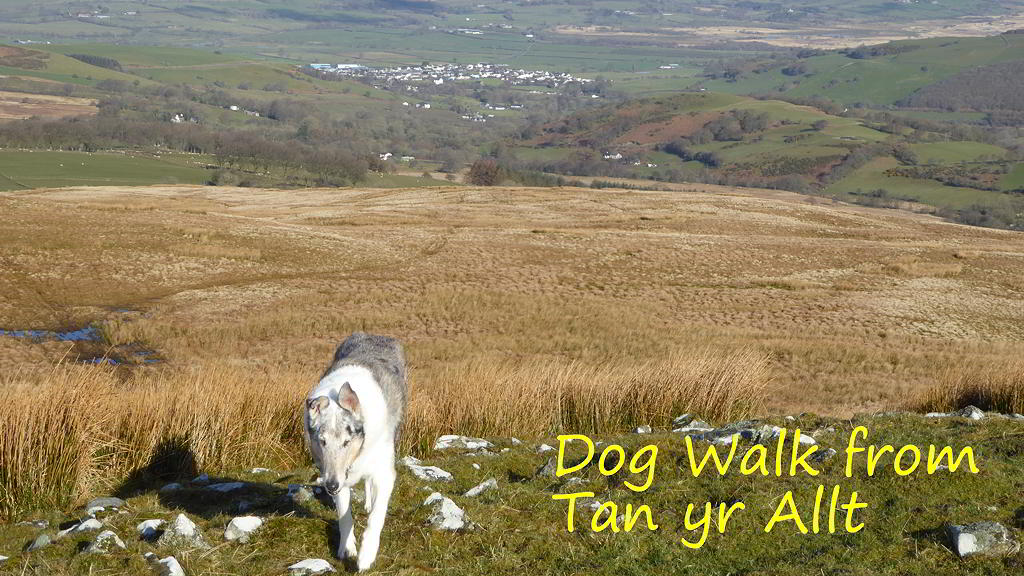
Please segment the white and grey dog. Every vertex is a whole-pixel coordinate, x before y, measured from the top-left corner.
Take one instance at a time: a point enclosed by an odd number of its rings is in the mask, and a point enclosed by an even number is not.
[[[338,557],[343,559],[356,557],[357,551],[350,506],[350,488],[364,480],[367,523],[358,552],[358,570],[366,570],[376,560],[380,537],[396,476],[395,463],[396,445],[405,408],[407,390],[404,355],[400,343],[393,338],[355,332],[338,347],[332,363],[307,398],[304,420],[304,428],[313,458],[320,471],[324,486],[334,499],[339,519],[340,535]]]

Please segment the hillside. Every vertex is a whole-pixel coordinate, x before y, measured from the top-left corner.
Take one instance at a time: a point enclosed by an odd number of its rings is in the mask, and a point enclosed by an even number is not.
[[[343,335],[361,329],[399,336],[407,348],[412,392],[400,451],[452,474],[452,480],[422,480],[402,464],[377,570],[473,575],[505,568],[554,575],[580,570],[608,575],[683,567],[680,572],[806,575],[808,568],[868,574],[1017,574],[1022,564],[1015,552],[959,560],[946,526],[992,520],[1017,531],[1021,526],[1021,445],[1020,398],[1024,329],[1024,239],[1017,233],[960,226],[926,216],[846,205],[785,192],[694,185],[661,192],[507,187],[273,190],[182,186],[43,189],[0,193],[0,263],[0,404],[13,408],[0,415],[4,475],[0,480],[0,570],[28,574],[150,573],[144,553],[175,557],[191,576],[237,573],[279,574],[303,558],[330,558],[336,532],[333,510],[318,501],[295,410]],[[799,428],[820,444],[819,476],[774,477],[740,474],[689,476],[685,437],[703,453],[717,439],[740,433],[739,450],[776,446],[776,427]],[[647,443],[660,446],[657,473],[649,491],[636,494],[621,485],[643,473],[602,475],[594,466],[560,479],[551,477],[552,458],[538,447],[572,431],[636,452]],[[888,454],[876,474],[867,477],[861,452],[851,479],[843,474],[847,439],[858,424],[870,428],[870,444],[973,446],[979,470],[898,475]],[[859,493],[861,532],[805,535],[789,520],[767,535],[762,529],[789,489],[809,525],[818,484]],[[566,533],[567,505],[551,495],[587,490],[600,501],[652,506],[659,530],[595,534],[591,499],[578,502],[575,534]],[[700,529],[685,528],[686,504],[745,503],[723,535],[713,528],[700,551],[679,543],[699,540]],[[143,520],[173,521],[181,513],[194,521],[206,542],[150,542],[135,532]],[[991,411],[981,419],[885,412],[894,408],[957,409],[979,381],[1017,396],[969,398]],[[96,521],[56,539],[57,531],[77,526],[91,497],[123,497],[94,514],[103,529],[118,534],[124,546],[86,553]],[[455,533],[432,529],[426,496],[436,489],[459,505],[476,528]],[[484,436],[494,443],[484,453],[432,448],[438,436],[453,433]],[[265,522],[246,542],[226,542],[222,534],[231,517],[257,515]],[[464,494],[490,477],[497,485],[476,496]],[[45,534],[54,541],[33,552],[22,549]],[[651,435],[627,432],[649,423]]]
[[[846,106],[884,107],[907,103],[943,108],[956,101],[937,103],[916,101],[914,96],[917,91],[927,91],[934,87],[952,88],[951,82],[960,74],[973,68],[996,65],[1024,59],[1024,34],[1008,33],[995,36],[979,38],[948,37],[906,40],[840,51],[807,50],[802,57],[764,66],[741,62],[735,70],[716,72],[720,77],[699,83],[709,90],[741,94],[764,94],[806,99],[824,97]],[[1005,87],[987,84],[991,90]],[[992,109],[996,106],[982,106],[974,109]],[[1019,86],[1004,88],[1019,92]]]
[[[775,100],[763,100],[711,92],[691,92],[606,105],[532,128],[497,153],[499,160],[514,168],[583,176],[608,176],[673,181],[696,181],[749,186],[767,186],[824,195],[870,205],[931,210],[962,221],[1000,227],[1021,227],[1024,202],[1018,189],[1022,167],[1009,147],[982,130],[880,116],[830,115],[818,109]]]
[[[5,217],[0,229],[10,273],[0,280],[0,329],[59,329],[94,323],[104,326],[100,343],[37,342],[0,336],[3,362],[46,367],[72,347],[74,355],[130,354],[134,345],[154,352],[171,366],[230,360],[256,366],[277,363],[313,370],[336,342],[337,335],[364,325],[408,339],[419,380],[439,378],[449,361],[504,357],[512,362],[590,360],[625,366],[660,359],[674,351],[711,346],[723,352],[753,347],[767,354],[776,389],[769,399],[769,411],[814,411],[841,414],[888,406],[930,386],[951,367],[992,360],[1017,349],[1024,313],[1018,262],[1024,248],[1019,234],[947,224],[931,217],[843,205],[791,193],[691,186],[660,192],[454,187],[448,188],[271,190],[181,186],[149,188],[88,188],[1,193]],[[102,275],[77,273],[101,268]]]

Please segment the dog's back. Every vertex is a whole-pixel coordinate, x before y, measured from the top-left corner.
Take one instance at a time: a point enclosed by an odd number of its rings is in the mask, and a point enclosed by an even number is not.
[[[390,337],[357,332],[345,339],[336,351],[332,364],[325,375],[345,366],[353,365],[363,367],[370,371],[380,388],[388,408],[388,421],[393,427],[392,432],[396,439],[404,416],[407,394],[404,352],[399,341]]]

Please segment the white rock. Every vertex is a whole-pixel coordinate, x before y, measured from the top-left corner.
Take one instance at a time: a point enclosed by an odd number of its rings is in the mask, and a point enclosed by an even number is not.
[[[651,434],[653,430],[651,426],[647,425],[642,425],[635,428],[633,432],[637,434]]]
[[[272,471],[271,469],[259,467],[257,467],[250,470],[251,475],[252,474],[257,474],[268,473]]]
[[[264,522],[262,518],[254,516],[242,516],[233,518],[229,523],[225,531],[224,538],[229,541],[238,541],[244,543],[248,541],[251,534],[261,527]]]
[[[164,493],[169,492],[180,490],[184,487],[181,484],[176,482],[172,482],[165,485],[161,487],[159,491]]]
[[[480,450],[493,448],[493,444],[486,439],[455,435],[443,435],[437,439],[433,448],[435,450],[457,449],[470,450]]]
[[[932,412],[925,414],[926,419],[927,418],[935,418],[948,417],[949,415],[948,413],[938,412]]]
[[[522,444],[522,441],[515,437],[510,437],[510,441],[513,446],[518,446]]]
[[[206,487],[208,488],[206,489],[224,493],[235,491],[240,489],[245,486],[245,482],[229,482],[227,483],[222,483],[212,484]]]
[[[400,461],[404,465],[418,478],[429,481],[441,481],[448,482],[454,479],[450,473],[440,468],[433,466],[425,466],[421,464],[419,460],[410,456],[408,456]]]
[[[467,491],[464,495],[468,497],[474,497],[486,491],[495,490],[499,487],[496,478],[489,478]]]
[[[467,518],[465,513],[455,502],[439,493],[434,491],[424,502],[424,506],[433,506],[433,511],[427,519],[428,524],[436,529],[441,530],[455,531],[472,529],[472,524]]]
[[[481,466],[477,463],[473,462],[471,465],[474,469],[479,470],[481,469]]]
[[[714,430],[711,426],[704,422],[699,420],[693,420],[688,423],[672,430],[673,433],[682,433],[684,434],[709,432]]]
[[[179,514],[175,519],[165,530],[158,540],[158,544],[179,547],[209,548],[198,526],[193,522],[184,514]]]
[[[975,406],[968,406],[958,411],[951,414],[953,415],[966,418],[972,420],[982,420],[985,416],[984,412]]]
[[[542,454],[550,451],[554,451],[556,449],[555,448],[549,445],[545,444],[542,444],[538,446],[537,451],[538,454]]]
[[[89,531],[93,531],[101,529],[103,525],[100,521],[94,518],[90,518],[57,533],[57,538],[61,538],[69,534]]]
[[[989,556],[1007,556],[1015,554],[1020,550],[1020,544],[1013,539],[1008,529],[999,523],[990,521],[984,521],[961,526],[955,525],[948,528],[949,535],[956,553],[962,558],[974,555]]]
[[[185,576],[185,573],[180,564],[174,556],[169,556],[156,561],[160,568],[160,572],[161,576]]]
[[[124,542],[112,531],[106,530],[97,535],[96,539],[85,548],[84,553],[94,553],[103,554],[108,553],[115,548],[125,549]]]
[[[4,561],[8,560],[8,557],[6,556],[0,555],[0,563],[4,562]]]
[[[137,531],[141,539],[149,541],[156,539],[159,535],[161,527],[165,524],[165,521],[161,519],[150,519],[139,523],[137,526]]]
[[[315,575],[336,571],[330,563],[322,559],[306,559],[291,565],[288,568],[292,575],[296,576]]]

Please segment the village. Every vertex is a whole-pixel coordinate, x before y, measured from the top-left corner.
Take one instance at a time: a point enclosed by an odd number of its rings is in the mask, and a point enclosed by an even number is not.
[[[375,84],[392,85],[408,85],[427,84],[442,85],[449,82],[496,79],[513,86],[543,86],[551,88],[559,88],[571,83],[588,84],[592,79],[578,77],[568,73],[518,69],[506,65],[485,63],[469,64],[430,64],[376,68],[355,64],[333,64],[313,63],[308,66],[320,73],[355,78]]]

